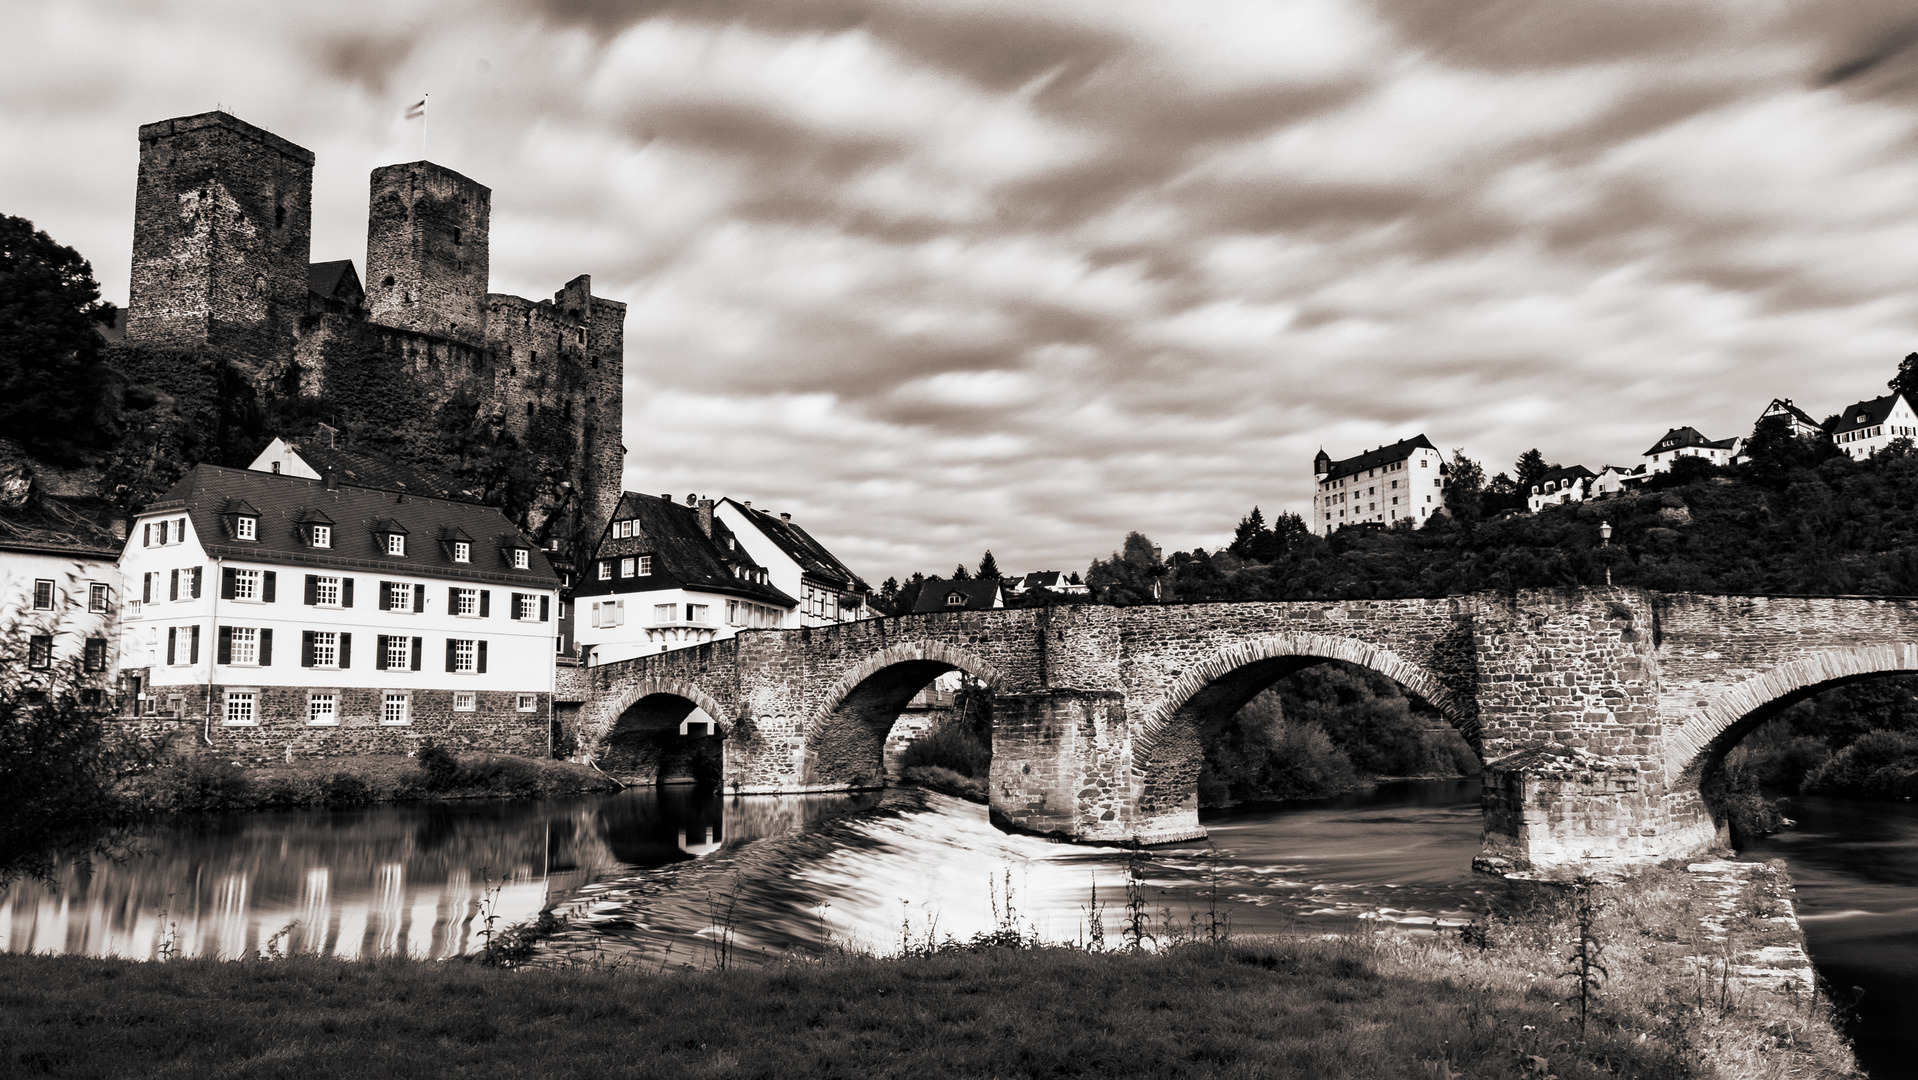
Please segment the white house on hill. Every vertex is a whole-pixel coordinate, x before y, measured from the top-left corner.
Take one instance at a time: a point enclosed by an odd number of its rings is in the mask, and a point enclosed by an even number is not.
[[[1344,526],[1363,523],[1391,524],[1405,519],[1421,524],[1444,509],[1445,467],[1440,453],[1423,434],[1349,458],[1334,462],[1322,449],[1314,459],[1315,490],[1310,525],[1315,534],[1326,535]]]
[[[1648,474],[1669,471],[1680,457],[1697,457],[1719,466],[1732,464],[1743,441],[1737,437],[1720,440],[1709,440],[1694,427],[1687,426],[1670,430],[1644,454]]]
[[[1918,415],[1901,394],[1895,392],[1878,398],[1855,403],[1840,413],[1831,433],[1834,444],[1853,458],[1862,460],[1898,439],[1918,439]]]
[[[1582,501],[1588,497],[1589,485],[1596,475],[1581,464],[1552,470],[1545,474],[1531,486],[1527,494],[1529,510],[1535,513],[1547,506]]]

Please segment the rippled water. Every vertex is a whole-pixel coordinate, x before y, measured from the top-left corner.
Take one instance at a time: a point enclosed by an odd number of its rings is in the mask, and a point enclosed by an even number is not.
[[[1793,799],[1788,812],[1797,825],[1745,849],[1748,858],[1784,858],[1796,883],[1798,911],[1813,964],[1841,1002],[1856,997],[1850,1029],[1861,1063],[1876,1080],[1918,1077],[1918,807],[1908,804],[1805,797]]]

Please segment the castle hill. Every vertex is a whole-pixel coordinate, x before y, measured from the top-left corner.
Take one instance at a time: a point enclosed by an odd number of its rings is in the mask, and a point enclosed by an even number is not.
[[[132,15],[86,0],[20,23],[19,86],[0,119],[0,887],[0,1071],[19,1076],[1918,1077],[1918,265],[1899,242],[1918,218],[1918,61],[1899,17],[1792,4],[1759,14],[1694,0],[1654,14],[1350,4],[1191,13],[959,6],[644,8],[406,1],[325,24],[289,9],[241,23],[177,0]]]

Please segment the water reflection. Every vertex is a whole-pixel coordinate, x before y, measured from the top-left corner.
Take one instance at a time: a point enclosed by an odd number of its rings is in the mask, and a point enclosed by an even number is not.
[[[509,923],[523,920],[603,875],[626,875],[700,857],[859,804],[853,797],[731,798],[684,788],[634,789],[615,796],[548,802],[456,802],[356,809],[209,815],[154,828],[141,838],[141,854],[123,863],[74,864],[54,886],[22,881],[0,895],[0,951],[78,954],[148,959],[170,955],[239,958],[269,947],[349,958],[371,955],[452,956],[476,950],[489,912]]]

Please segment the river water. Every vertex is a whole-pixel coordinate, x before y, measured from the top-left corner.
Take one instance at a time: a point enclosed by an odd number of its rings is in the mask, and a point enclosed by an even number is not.
[[[549,943],[552,956],[623,958],[661,967],[708,962],[722,946],[745,958],[846,946],[882,953],[1007,926],[1056,942],[1121,934],[1129,854],[1117,848],[1060,844],[998,832],[978,807],[937,796],[726,797],[668,788],[547,802],[467,802],[207,816],[156,827],[142,838],[140,853],[122,862],[73,867],[53,886],[23,881],[0,895],[0,950],[152,959],[172,955],[238,957],[275,949],[351,957],[391,954],[438,958],[479,950],[487,930],[558,909],[574,926]],[[1217,915],[1237,934],[1335,930],[1376,919],[1415,929],[1462,925],[1482,905],[1487,885],[1468,868],[1480,842],[1476,780],[1391,783],[1324,802],[1209,813],[1207,841],[1147,851],[1135,865],[1159,936],[1200,932]],[[1792,804],[1798,826],[1750,848],[1748,857],[1786,859],[1799,886],[1799,910],[1815,965],[1843,997],[1857,997],[1853,1029],[1861,1058],[1879,1079],[1909,1075],[1918,1055],[1918,807],[1805,798]]]

